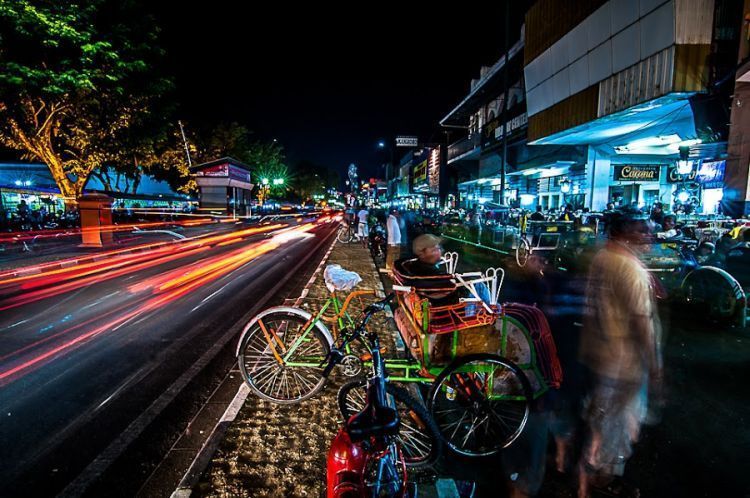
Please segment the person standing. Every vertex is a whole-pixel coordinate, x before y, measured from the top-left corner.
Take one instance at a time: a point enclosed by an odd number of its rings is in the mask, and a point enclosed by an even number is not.
[[[361,208],[357,214],[358,221],[357,230],[357,236],[360,240],[365,248],[367,246],[367,238],[369,234],[368,227],[368,222],[369,212],[363,204]]]
[[[397,209],[393,208],[388,217],[386,225],[387,233],[387,247],[386,270],[391,270],[393,263],[400,257],[401,239],[401,231],[399,226],[398,211]]]
[[[531,222],[532,221],[545,221],[545,217],[542,210],[543,209],[541,205],[537,205],[536,210],[530,217]]]
[[[645,419],[648,393],[661,393],[662,366],[660,348],[660,326],[649,273],[638,257],[641,248],[648,240],[649,230],[645,220],[632,213],[613,213],[609,226],[609,242],[593,259],[586,288],[584,322],[578,356],[588,375],[588,388],[584,394],[583,415],[586,431],[579,466],[579,498],[588,498],[592,484],[603,484],[623,474],[625,464],[632,452],[632,444],[638,440],[640,428]]]

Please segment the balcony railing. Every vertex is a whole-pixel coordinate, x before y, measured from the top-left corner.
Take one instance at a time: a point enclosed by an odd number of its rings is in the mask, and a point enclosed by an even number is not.
[[[474,133],[452,144],[448,148],[448,162],[464,154],[480,147],[481,143],[481,133]]]

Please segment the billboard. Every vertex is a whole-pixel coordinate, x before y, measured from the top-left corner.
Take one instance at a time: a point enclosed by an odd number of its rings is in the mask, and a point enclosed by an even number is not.
[[[440,158],[440,148],[439,147],[425,147],[421,149],[415,150],[412,161],[414,165],[412,171],[412,184],[413,192],[427,194],[439,194]]]

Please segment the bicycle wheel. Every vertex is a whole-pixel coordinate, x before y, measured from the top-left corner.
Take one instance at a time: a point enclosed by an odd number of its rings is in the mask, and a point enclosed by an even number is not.
[[[524,267],[527,263],[531,253],[531,248],[529,243],[525,237],[521,237],[515,252],[515,258],[517,263],[519,267]]]
[[[690,306],[690,310],[697,316],[716,321],[722,321],[736,317],[739,308],[743,308],[744,293],[738,281],[723,269],[707,266],[695,269],[686,275],[680,286],[686,303]]]
[[[309,324],[310,314],[291,308],[271,309],[260,314],[257,318],[250,322],[243,332],[238,349],[238,363],[244,379],[252,391],[262,398],[274,402],[284,404],[294,404],[309,398],[321,390],[325,382],[320,365],[329,352],[330,339],[321,329],[322,325],[317,323],[311,328]]]
[[[405,389],[389,383],[385,386],[387,393],[393,397],[400,416],[401,424],[398,437],[405,463],[408,467],[420,467],[433,464],[440,457],[442,444],[439,431],[437,427],[424,406],[412,397]],[[345,421],[350,417],[364,408],[366,395],[366,379],[355,379],[342,385],[338,393],[338,406]]]
[[[337,238],[339,242],[343,243],[347,243],[351,242],[354,237],[352,231],[347,226],[342,226],[339,231]]]
[[[521,433],[527,422],[532,395],[530,384],[520,368],[511,362],[494,354],[475,354],[459,358],[443,370],[433,383],[428,398],[428,408],[446,444],[457,453],[467,456],[484,456],[493,454],[513,443]]]

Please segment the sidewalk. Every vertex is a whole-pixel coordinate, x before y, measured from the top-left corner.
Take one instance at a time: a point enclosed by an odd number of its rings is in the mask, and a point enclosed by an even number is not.
[[[341,422],[336,400],[337,389],[346,379],[334,375],[321,394],[298,405],[277,405],[263,401],[250,393],[198,484],[193,489],[194,496],[304,497],[320,497],[325,489],[325,464],[328,447]],[[328,296],[322,273],[326,264],[339,264],[345,269],[357,272],[362,278],[357,290],[372,289],[383,295],[379,275],[368,251],[359,244],[344,244],[336,243],[327,261],[322,262],[297,304],[313,313]],[[388,349],[388,354],[395,354],[394,340],[397,333],[393,320],[383,313],[372,318],[371,327],[380,331],[380,337]]]

